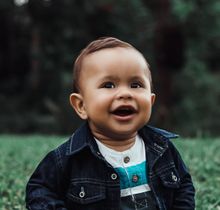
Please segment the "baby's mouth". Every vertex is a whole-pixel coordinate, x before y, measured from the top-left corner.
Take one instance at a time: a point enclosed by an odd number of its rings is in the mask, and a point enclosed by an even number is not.
[[[129,106],[124,106],[116,108],[114,111],[110,112],[115,115],[122,116],[126,116],[131,115],[135,113],[136,113],[136,111],[133,107]]]

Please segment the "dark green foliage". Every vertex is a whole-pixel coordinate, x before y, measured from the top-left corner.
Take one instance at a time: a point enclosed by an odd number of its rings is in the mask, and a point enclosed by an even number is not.
[[[218,106],[220,103],[220,88],[219,84],[220,80],[218,56],[220,52],[220,32],[219,28],[220,24],[219,18],[220,12],[220,6],[219,1],[213,0],[208,2],[204,1],[172,1],[173,5],[173,12],[182,25],[185,36],[186,47],[185,54],[186,60],[181,72],[174,75],[174,83],[173,85],[175,98],[177,99],[174,105],[174,116],[173,120],[177,126],[177,130],[183,130],[185,134],[192,135],[192,134],[205,135],[219,135],[220,113]]]
[[[209,136],[218,134],[220,114],[218,107],[220,103],[219,93],[220,95],[220,85],[219,87],[220,76],[211,74],[207,69],[203,62],[194,60],[194,62],[187,63],[181,74],[176,75],[174,84],[178,89],[175,90],[175,93],[179,95],[176,98],[176,102],[174,106],[174,114],[176,117],[173,122],[178,125],[177,128],[179,130],[185,130],[186,134],[191,135],[196,134],[200,136],[202,135]]]
[[[120,0],[116,1],[112,0],[103,1],[97,0],[92,1],[86,0],[81,1],[63,0],[29,0],[27,4],[16,6],[12,0],[2,0],[0,4],[0,21],[1,25],[0,42],[0,132],[7,132],[28,133],[32,132],[51,133],[69,133],[77,127],[80,121],[73,113],[68,102],[68,96],[72,90],[72,65],[79,52],[88,42],[101,36],[114,36],[129,42],[138,48],[145,56],[151,65],[155,91],[157,95],[157,99],[152,119],[152,123],[160,127],[179,131],[184,135],[219,135],[219,121],[220,111],[218,107],[220,94],[219,87],[220,76],[219,72],[220,36],[220,5],[218,0],[204,1],[164,0],[154,1]]]

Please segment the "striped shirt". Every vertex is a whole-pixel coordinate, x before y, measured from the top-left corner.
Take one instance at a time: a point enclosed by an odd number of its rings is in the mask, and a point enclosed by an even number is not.
[[[152,205],[152,197],[151,190],[148,184],[146,155],[145,146],[143,141],[141,137],[137,135],[135,141],[134,145],[129,149],[121,152],[114,150],[106,146],[96,139],[99,149],[101,153],[108,163],[112,165],[118,175],[120,179],[121,201],[121,209],[125,210],[134,209],[156,209],[154,208],[147,208]]]

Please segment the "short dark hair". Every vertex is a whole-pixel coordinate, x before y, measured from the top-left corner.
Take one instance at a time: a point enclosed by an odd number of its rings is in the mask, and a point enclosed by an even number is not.
[[[78,57],[76,59],[74,63],[73,72],[73,92],[78,93],[79,93],[80,89],[79,84],[79,80],[83,61],[86,56],[100,50],[108,48],[114,48],[118,47],[127,48],[133,49],[137,51],[144,57],[137,49],[130,44],[119,39],[112,37],[102,37],[98,39],[93,41],[86,46],[80,53]],[[149,75],[150,83],[152,83],[151,74],[149,70]],[[145,58],[144,58],[148,67],[149,67],[149,65],[146,60]]]

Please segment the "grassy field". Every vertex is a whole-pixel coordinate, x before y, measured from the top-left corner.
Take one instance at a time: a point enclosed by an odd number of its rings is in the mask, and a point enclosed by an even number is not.
[[[37,164],[43,157],[49,151],[67,139],[63,137],[51,136],[24,136],[0,135],[0,210],[21,210],[25,209],[24,204],[24,200],[25,186],[27,181]],[[197,193],[196,194],[196,210],[211,210],[213,209],[220,210],[220,139],[190,139],[175,139],[174,142],[182,155],[183,158],[190,169],[193,178]]]

